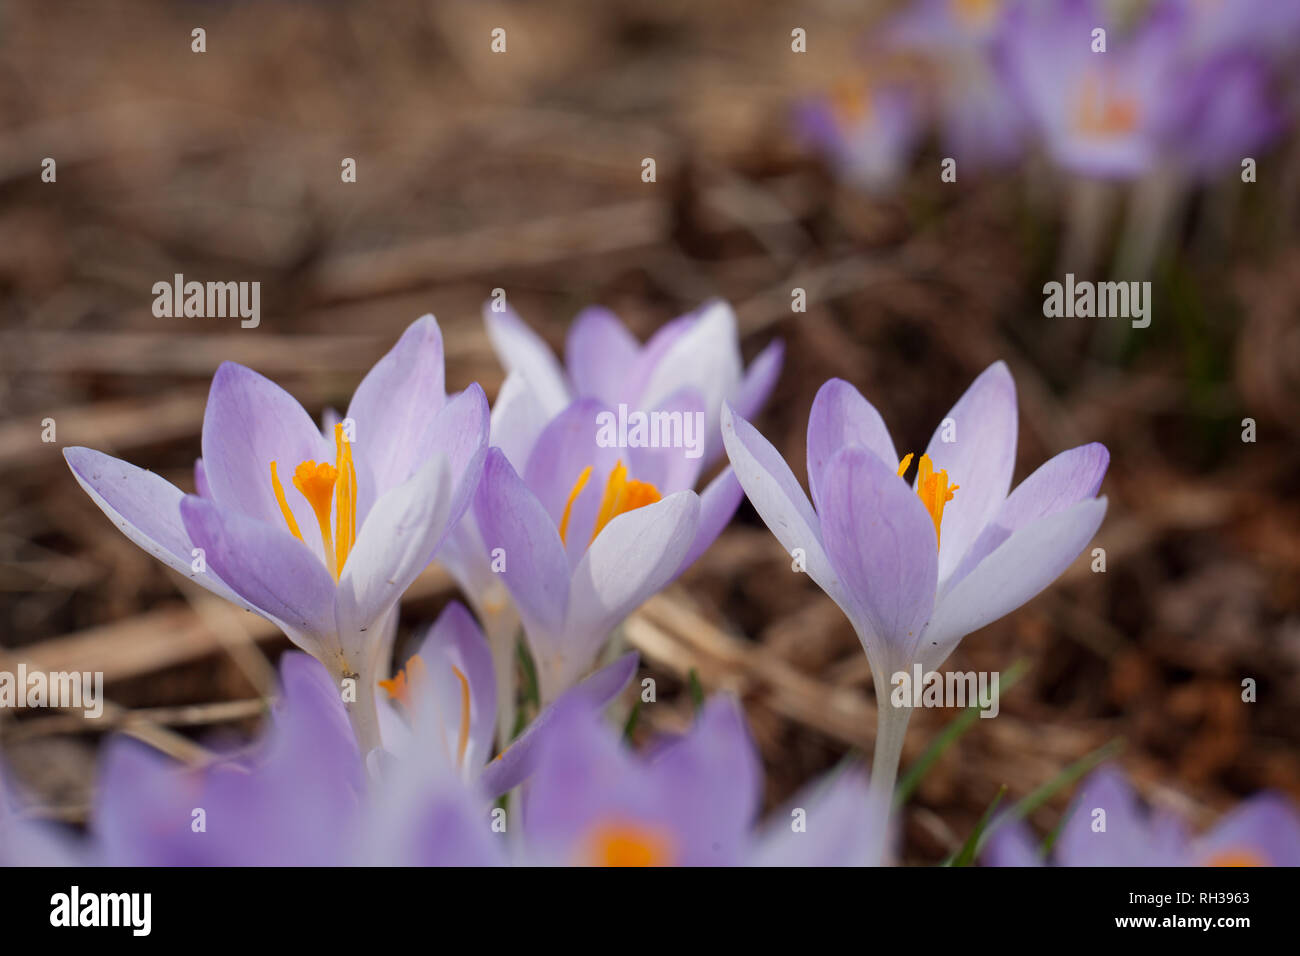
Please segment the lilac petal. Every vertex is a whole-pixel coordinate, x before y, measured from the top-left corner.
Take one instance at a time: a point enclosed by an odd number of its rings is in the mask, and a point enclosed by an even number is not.
[[[386,787],[369,815],[359,854],[362,865],[441,867],[503,866],[508,863],[505,834],[493,833],[491,812],[478,793],[435,762],[412,759],[398,762],[395,782]]]
[[[737,478],[754,508],[788,554],[802,553],[807,574],[843,609],[850,606],[839,580],[823,548],[821,524],[789,467],[776,449],[747,421],[724,405],[722,427],[726,450]]]
[[[779,377],[783,365],[785,348],[782,340],[774,340],[757,355],[750,364],[743,377],[734,399],[731,403],[734,410],[744,418],[749,419],[755,416],[766,403]]]
[[[1064,572],[1096,533],[1105,514],[1107,498],[1084,499],[1063,511],[1037,521],[1015,532],[938,602],[922,640],[923,658],[937,668],[963,637],[1011,612],[1033,598]]]
[[[448,741],[458,741],[460,733],[466,733],[465,768],[477,768],[488,759],[491,752],[498,693],[490,648],[476,621],[463,604],[453,601],[441,613],[422,642],[418,652],[428,671],[434,674],[455,667],[464,675],[469,697],[469,726],[467,731],[460,727],[461,701],[459,680],[443,679],[438,683],[456,692],[439,698]]]
[[[629,476],[636,480],[653,484],[662,495],[694,488],[706,458],[709,435],[704,404],[699,392],[692,388],[684,388],[666,399],[648,413],[647,441],[660,443],[662,447],[629,447],[622,453],[629,466]],[[655,421],[662,423],[655,429]]]
[[[553,729],[553,716],[580,701],[596,710],[601,710],[621,692],[635,673],[639,662],[639,655],[634,651],[625,654],[559,696],[555,703],[543,709],[516,740],[483,769],[480,783],[486,793],[493,799],[509,791],[529,777],[537,767],[536,755]]]
[[[706,702],[689,733],[664,749],[652,762],[653,771],[666,783],[673,803],[691,808],[678,825],[686,834],[687,863],[704,865],[738,860],[760,806],[762,789],[762,767],[739,704],[728,695],[718,695]]]
[[[727,303],[719,301],[706,305],[684,334],[677,338],[664,353],[649,375],[637,406],[644,408],[653,407],[683,388],[693,388],[699,392],[709,416],[706,420],[707,434],[714,434],[718,427],[718,413],[723,403],[737,392],[742,378],[742,362],[738,344],[735,314]]]
[[[517,373],[507,375],[499,390],[491,412],[490,435],[491,445],[502,449],[507,459],[518,472],[523,472],[537,440],[549,422],[539,400],[525,377]]]
[[[247,517],[283,527],[285,522],[271,483],[270,462],[277,461],[279,477],[299,527],[313,530],[317,525],[309,504],[292,486],[293,471],[302,461],[332,462],[334,446],[324,440],[309,415],[293,397],[262,375],[232,362],[224,362],[213,377],[202,429],[202,456],[212,499],[223,508],[234,510]],[[319,555],[323,555],[317,536],[311,535],[308,546]]]
[[[1243,862],[1253,859],[1270,866],[1285,867],[1300,866],[1300,816],[1293,805],[1281,794],[1261,793],[1244,802],[1220,820],[1213,829],[1195,845],[1200,865],[1229,865],[1230,861]]]
[[[212,863],[209,834],[191,834],[193,808],[216,809],[203,806],[201,788],[190,786],[177,765],[134,739],[115,735],[103,747],[95,790],[93,817],[94,831],[105,863],[116,866],[198,865]],[[222,816],[218,813],[211,826],[221,832]]]
[[[69,447],[64,449],[64,457],[78,482],[94,502],[132,542],[174,570],[237,605],[251,610],[248,604],[220,579],[213,569],[195,574],[193,567],[195,545],[181,519],[180,504],[185,494],[160,476],[89,448]]]
[[[676,342],[689,332],[698,319],[699,312],[692,312],[671,320],[656,330],[642,348],[636,359],[635,365],[628,375],[625,387],[629,405],[640,406],[645,398],[645,388],[651,376],[656,370],[666,354],[673,348]]]
[[[548,418],[557,414],[569,403],[570,395],[569,385],[563,371],[548,344],[522,321],[509,305],[501,312],[494,311],[491,303],[485,303],[482,312],[487,332],[494,351],[507,373],[520,373],[536,393]]]
[[[1103,444],[1093,443],[1062,452],[1045,463],[1013,490],[1004,503],[996,518],[986,526],[944,586],[949,590],[1016,531],[1037,520],[1059,512],[1084,499],[1096,496],[1109,463],[1109,453]]]
[[[203,464],[202,458],[195,459],[194,474],[196,492],[200,497],[211,498],[210,488],[208,484],[206,473]]]
[[[354,457],[370,463],[376,485],[375,496],[406,481],[422,463],[420,440],[431,417],[441,409],[445,401],[444,350],[440,329],[433,315],[425,315],[409,326],[395,345],[371,368],[354,393],[346,416],[355,422]]]
[[[1032,832],[1022,821],[1007,821],[990,835],[986,846],[981,855],[981,865],[995,867],[1039,867],[1044,865],[1044,861],[1039,851]]]
[[[825,866],[873,866],[881,864],[886,834],[872,832],[871,821],[876,818],[870,811],[872,795],[866,773],[857,768],[850,768],[806,787],[794,798],[784,812],[777,811],[754,849],[750,865],[800,867]],[[805,810],[806,830],[796,832],[791,828],[793,808]]]
[[[204,550],[206,563],[231,589],[256,610],[277,622],[291,639],[309,653],[320,653],[320,640],[337,632],[334,607],[336,587],[324,565],[303,544],[281,528],[260,522],[196,496],[185,496],[180,502],[180,516],[192,541]]]
[[[862,446],[852,445],[834,455],[824,472],[823,532],[825,547],[856,613],[850,612],[874,669],[886,674],[911,662],[913,651],[934,607],[938,559],[932,519],[913,491],[888,464]]]
[[[1069,817],[1063,825],[1053,853],[1059,865],[1074,867],[1097,866],[1144,866],[1168,864],[1170,860],[1154,858],[1148,824],[1135,792],[1120,770],[1112,766],[1102,766],[1085,780],[1073,802]],[[1094,829],[1097,809],[1105,811],[1105,831]]]
[[[744,493],[732,468],[728,467],[721,472],[705,489],[700,495],[700,513],[699,520],[691,547],[678,569],[676,577],[692,565],[718,537],[733,517]]]
[[[475,383],[451,398],[428,425],[421,437],[416,461],[423,462],[440,453],[447,458],[453,490],[447,520],[449,528],[458,523],[470,505],[480,480],[489,435],[490,415],[487,400],[481,386]]]
[[[847,446],[856,444],[872,452],[886,464],[896,468],[899,458],[885,423],[877,410],[850,384],[840,379],[830,379],[819,389],[810,411],[807,432],[807,466],[810,490],[814,506],[820,512],[825,469],[836,453]]]
[[[381,496],[360,528],[339,580],[337,608],[340,639],[370,644],[364,634],[385,614],[431,561],[437,545],[445,533],[454,491],[447,459],[436,453],[410,479]]]
[[[944,511],[940,533],[939,580],[945,582],[986,524],[994,518],[1006,498],[1014,468],[1018,420],[1014,382],[1005,363],[998,361],[981,373],[944,418],[953,421],[956,441],[942,441],[946,428],[942,421],[932,437],[926,451],[936,472],[946,469],[950,485],[960,486]]]
[[[534,635],[558,633],[564,621],[569,599],[569,564],[556,527],[542,505],[520,479],[499,449],[491,448],[488,454],[474,506],[474,516],[488,554],[500,547],[505,560],[505,569],[500,576],[519,610],[531,640]]]
[[[699,517],[699,497],[693,492],[683,491],[616,517],[603,528],[587,550],[574,573],[562,644],[537,661],[544,699],[552,699],[584,673],[611,632],[632,611],[671,580],[692,545]]]
[[[580,312],[569,329],[565,348],[566,363],[577,397],[594,397],[609,405],[628,401],[628,377],[640,351],[641,345],[612,311],[599,307],[589,307]]]

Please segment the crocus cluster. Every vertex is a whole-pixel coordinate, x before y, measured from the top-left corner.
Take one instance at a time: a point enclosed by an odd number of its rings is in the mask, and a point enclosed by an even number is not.
[[[848,179],[870,188],[886,187],[907,169],[918,145],[932,128],[937,133],[942,156],[954,158],[959,169],[976,170],[1009,165],[1037,149],[1065,172],[1092,178],[1131,180],[1158,173],[1194,180],[1218,177],[1268,146],[1289,124],[1295,104],[1285,102],[1283,90],[1294,78],[1295,52],[1300,46],[1300,6],[1268,0],[1147,0],[1115,4],[1098,0],[915,0],[871,32],[864,73],[801,106],[799,126]]]
[[[872,865],[892,860],[890,811],[909,710],[891,704],[890,675],[914,666],[938,668],[962,638],[1030,600],[1074,560],[1102,523],[1107,450],[1095,443],[1059,453],[1012,489],[1018,423],[1014,382],[1002,362],[985,370],[952,408],[921,455],[899,454],[878,411],[850,383],[832,379],[821,388],[808,416],[808,496],[776,449],[749,422],[773,388],[783,357],[776,343],[743,368],[732,310],[713,302],[638,343],[608,311],[588,310],[573,325],[564,366],[514,312],[489,304],[484,319],[508,374],[492,410],[478,385],[446,394],[441,331],[431,315],[416,321],[363,379],[343,416],[328,411],[320,428],[285,391],[253,371],[227,362],[214,375],[191,495],[154,474],[86,447],[65,450],[71,471],[93,501],[131,540],[198,584],[276,624],[297,648],[280,661],[282,692],[253,744],[184,768],[132,738],[106,744],[88,832],[78,836],[31,817],[15,782],[0,773],[0,862],[21,864]],[[625,691],[639,669],[638,655],[619,651],[620,622],[690,565],[730,521],[744,493],[783,547],[852,621],[874,673],[880,720],[871,776],[846,763],[760,824],[761,766],[737,702],[723,695],[703,703],[685,732],[661,737],[639,755],[627,745]],[[402,662],[394,659],[400,597],[431,561],[449,568],[468,603],[450,602]],[[1247,823],[1175,857],[1191,863],[1259,849],[1230,837]],[[1023,858],[1024,832],[1007,826],[988,858]],[[1125,832],[1140,826],[1119,797],[1112,816]],[[701,488],[702,476],[724,451],[730,463]]]

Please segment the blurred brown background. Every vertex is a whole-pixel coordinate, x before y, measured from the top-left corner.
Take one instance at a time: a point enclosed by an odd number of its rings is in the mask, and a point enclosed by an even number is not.
[[[867,198],[839,185],[791,140],[790,104],[851,68],[853,40],[873,19],[872,5],[643,1],[614,3],[410,3],[0,3],[0,645],[47,668],[104,669],[114,707],[91,733],[77,717],[0,713],[0,747],[52,816],[83,818],[102,731],[125,726],[185,760],[254,729],[285,641],[261,621],[206,597],[129,543],[77,488],[60,447],[85,443],[157,471],[190,490],[208,378],[222,359],[244,362],[282,383],[313,412],[345,403],[362,374],[416,316],[434,311],[445,333],[449,388],[480,381],[492,396],[501,379],[478,310],[495,287],[558,348],[571,315],[590,302],[613,307],[642,335],[715,294],[736,305],[747,357],[778,336],[787,342],[786,371],[760,424],[803,478],[803,431],[813,394],[828,376],[846,377],[880,407],[903,450],[922,448],[934,424],[984,365],[1003,357],[1016,375],[1022,420],[1018,480],[1056,451],[1093,439],[1111,448],[1105,574],[1090,574],[1086,555],[1042,598],[961,644],[951,667],[1003,671],[1024,657],[1033,668],[928,774],[905,816],[905,860],[933,863],[957,847],[1002,783],[1016,799],[1114,737],[1146,797],[1206,822],[1245,793],[1276,786],[1300,800],[1300,246],[1294,198],[1260,183],[1228,229],[1201,216],[1161,261],[1152,328],[1132,332],[1110,319],[1043,319],[1041,290],[1060,242],[1058,211],[1016,176],[975,178],[939,188],[936,152],[889,198]],[[661,687],[660,704],[643,709],[639,735],[686,726],[691,708],[685,675],[742,694],[768,773],[768,802],[779,801],[853,749],[869,754],[875,721],[867,664],[846,620],[789,560],[746,504],[733,526],[674,590],[654,601],[627,629]],[[262,282],[262,327],[243,331],[235,319],[155,319],[151,285],[178,272],[194,278]],[[453,592],[432,570],[404,604],[404,627],[428,620]],[[920,710],[912,722],[904,767],[955,714]],[[790,53],[791,27],[807,28],[815,56]],[[1065,804],[1064,794],[1034,819],[1049,828]],[[1258,420],[1258,443],[1240,442],[1242,417]],[[791,288],[808,290],[808,312],[790,312]],[[490,52],[490,30],[507,29],[508,53]],[[1242,678],[1258,681],[1259,702],[1240,702]],[[340,183],[342,158],[356,158],[358,182]],[[40,182],[40,161],[57,159],[57,183]],[[207,30],[207,53],[190,52],[192,28]],[[642,158],[657,159],[657,183],[641,182]],[[40,441],[44,418],[56,419],[58,443]],[[1295,143],[1278,151],[1295,172]]]

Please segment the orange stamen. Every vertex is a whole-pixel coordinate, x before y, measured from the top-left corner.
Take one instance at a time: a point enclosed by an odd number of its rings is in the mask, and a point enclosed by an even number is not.
[[[335,423],[336,460],[338,475],[336,496],[334,545],[337,574],[341,575],[347,558],[355,542],[356,496],[356,474],[352,458],[351,443],[345,438],[342,423]]]
[[[1221,851],[1208,858],[1203,865],[1209,867],[1268,867],[1268,862],[1252,849],[1235,848]]]
[[[590,865],[612,867],[646,867],[671,865],[675,856],[672,839],[668,833],[638,822],[613,820],[599,823],[591,830],[585,843],[584,861]]]
[[[452,670],[460,682],[461,698],[461,715],[457,755],[457,768],[463,767],[469,736],[471,702],[469,685],[466,677],[460,669],[452,664]]]
[[[661,500],[661,496],[658,490],[653,484],[629,480],[627,469],[619,460],[609,476],[594,526],[591,541],[594,541],[600,532],[611,520],[620,515]]]
[[[339,576],[330,524],[334,490],[338,475],[337,469],[327,463],[319,463],[309,460],[301,463],[295,471],[293,482],[295,486],[311,506],[318,522],[327,565],[336,582]]]
[[[939,542],[940,530],[944,509],[947,502],[952,500],[959,485],[949,485],[946,470],[934,472],[932,460],[927,454],[922,454],[919,462],[915,490],[923,505],[931,516],[935,529],[937,547]],[[911,462],[914,454],[910,453],[900,462],[897,475],[902,476]]]
[[[411,692],[414,687],[425,679],[426,671],[422,658],[418,654],[412,656],[405,665],[392,679],[378,681],[379,686],[389,694],[390,698],[398,701],[409,708],[412,702]]]
[[[270,464],[271,479],[276,499],[291,533],[299,540],[305,542],[293,513],[287,502],[284,490],[277,473],[277,464],[274,460]]]
[[[567,528],[571,513],[572,506],[588,481],[592,472],[592,466],[587,466],[582,472],[571,490],[563,512],[561,521],[559,525],[559,532],[562,542],[567,544]]]

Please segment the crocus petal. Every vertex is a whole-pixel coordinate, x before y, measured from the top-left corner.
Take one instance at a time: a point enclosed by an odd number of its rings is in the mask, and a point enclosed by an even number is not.
[[[897,476],[897,470],[860,445],[849,445],[834,456],[823,471],[823,542],[852,606],[845,609],[856,626],[874,670],[887,674],[911,661],[912,652],[934,608],[938,559],[932,519],[908,484]]]
[[[431,560],[437,545],[444,535],[454,491],[447,459],[436,453],[408,480],[380,497],[362,525],[339,580],[338,593],[338,619],[340,638],[346,641],[358,639],[387,612]]]
[[[287,530],[252,519],[196,496],[185,496],[178,505],[185,530],[196,546],[204,549],[206,565],[253,609],[275,621],[297,645],[312,654],[321,654],[321,640],[336,632],[334,583],[322,562]]]
[[[537,440],[523,474],[524,482],[544,507],[554,524],[558,526],[575,483],[584,469],[590,465],[593,472],[582,493],[598,503],[603,491],[604,481],[620,457],[620,451],[613,447],[600,447],[597,442],[598,416],[611,413],[597,399],[578,399],[551,420]],[[586,537],[577,534],[585,527],[578,521],[576,501],[570,515],[570,527],[584,546],[590,534],[591,522],[585,524]]]
[[[293,471],[301,461],[333,461],[333,443],[327,443],[298,401],[266,377],[236,363],[224,362],[214,375],[205,412],[202,433],[202,454],[211,497],[217,504],[254,519],[284,527],[286,523],[276,499],[270,473],[270,462],[277,462],[280,481],[286,492],[286,500],[300,528],[314,529],[317,524],[308,502],[292,488]],[[308,547],[323,558],[323,550],[316,536],[308,535]]]
[[[63,454],[78,482],[92,500],[132,542],[170,567],[231,602],[250,610],[249,605],[225,584],[214,571],[195,573],[193,569],[194,545],[181,519],[180,504],[185,494],[160,476],[89,448],[67,447]]]
[[[590,665],[604,640],[630,612],[671,580],[693,543],[699,516],[699,497],[685,490],[616,517],[605,526],[587,550],[574,573],[571,584],[570,602],[561,644],[537,663],[544,697],[551,699],[579,678]]]
[[[726,694],[712,697],[701,710],[690,732],[666,747],[651,762],[657,776],[673,782],[671,800],[693,807],[688,820],[679,824],[686,832],[686,853],[699,864],[737,861],[759,808],[762,789],[762,770],[739,703]]]
[[[195,460],[194,474],[196,493],[201,497],[211,498],[211,494],[202,460],[203,459],[199,458]]]
[[[523,472],[532,449],[548,422],[541,403],[523,374],[517,372],[507,375],[500,388],[491,412],[490,436],[491,444],[502,449],[507,459],[518,472]]]
[[[557,359],[545,341],[527,326],[508,305],[500,312],[494,310],[492,302],[484,304],[482,313],[489,338],[499,360],[507,373],[521,372],[536,393],[548,418],[558,414],[569,402],[570,392],[568,383]]]
[[[1072,803],[1069,817],[1062,826],[1054,848],[1054,857],[1060,865],[1074,867],[1097,866],[1144,866],[1168,864],[1170,860],[1153,858],[1149,827],[1136,794],[1121,771],[1112,766],[1103,766],[1091,774],[1082,784]],[[1097,809],[1105,811],[1105,831],[1094,830]]]
[[[733,469],[729,467],[721,472],[705,489],[700,495],[700,515],[693,542],[677,573],[679,575],[692,565],[717,538],[733,517],[743,495],[743,491]]]
[[[1007,495],[1014,467],[1018,421],[1014,381],[1005,363],[998,360],[981,373],[949,412],[932,437],[926,451],[936,471],[947,470],[949,483],[961,486],[944,511],[940,533],[939,580],[946,580],[984,527],[996,515]],[[955,441],[943,441],[949,422],[955,435]]]
[[[469,699],[469,729],[460,727],[461,699],[459,681],[443,681],[444,685],[457,692],[438,700],[449,740],[458,740],[460,734],[465,734],[466,748],[463,757],[463,767],[477,769],[490,756],[497,708],[497,689],[490,648],[476,621],[463,604],[453,601],[441,613],[422,642],[418,653],[429,672],[456,667],[464,677]]]
[[[1293,805],[1279,793],[1261,793],[1244,802],[1221,819],[1210,832],[1197,843],[1195,862],[1205,865],[1227,865],[1254,859],[1271,866],[1286,867],[1300,866],[1300,816]]]
[[[878,798],[870,791],[867,775],[860,769],[850,768],[806,787],[794,798],[785,812],[777,812],[754,848],[750,865],[800,867],[825,866],[880,866],[885,843],[885,834],[873,832],[870,822],[878,817],[870,812],[871,801]],[[805,828],[796,832],[791,825],[793,808],[803,808]]]
[[[719,301],[705,306],[688,330],[671,344],[652,371],[637,404],[644,408],[653,407],[682,388],[694,388],[700,392],[711,419],[705,422],[710,433],[717,430],[716,410],[737,391],[742,376],[742,364],[737,342],[736,316],[727,303]]]
[[[777,450],[748,422],[724,405],[722,420],[724,443],[736,476],[756,511],[788,553],[802,553],[807,574],[842,608],[849,606],[841,585],[823,548],[820,522],[790,469]]]
[[[995,867],[1039,867],[1044,865],[1044,861],[1039,851],[1032,832],[1021,820],[1006,821],[987,838],[988,842],[981,854],[981,865]]]
[[[483,769],[480,784],[487,795],[493,799],[509,791],[529,777],[536,768],[538,749],[554,730],[553,717],[578,701],[596,710],[601,710],[621,692],[635,673],[639,662],[639,655],[634,651],[625,654],[560,695],[552,705],[545,707],[520,735],[508,747]]]
[[[760,411],[772,392],[779,377],[784,361],[784,342],[775,339],[753,359],[745,373],[732,403],[733,409],[744,418],[750,419]]]
[[[371,368],[354,393],[347,416],[355,422],[354,457],[370,463],[376,486],[374,492],[376,496],[406,481],[420,465],[421,438],[431,417],[441,409],[445,401],[444,352],[441,332],[434,316],[426,314],[408,327],[396,344]]]
[[[810,411],[807,432],[807,467],[810,490],[814,507],[822,511],[821,499],[825,469],[834,455],[844,447],[856,444],[872,452],[887,465],[896,467],[899,460],[887,428],[879,412],[849,383],[840,379],[830,379],[819,389]]]
[[[613,312],[602,307],[587,307],[575,318],[566,338],[566,363],[577,397],[596,397],[609,406],[628,401],[628,374],[640,350],[640,344]]]
[[[1035,521],[1066,509],[1081,500],[1096,496],[1109,463],[1109,453],[1103,444],[1093,443],[1062,452],[1043,464],[1011,492],[995,519],[986,526],[945,585],[950,589],[1016,531]]]
[[[516,604],[530,636],[558,633],[564,621],[568,603],[569,563],[555,525],[541,504],[519,477],[499,449],[490,448],[474,505],[474,516],[488,553],[501,548],[505,559],[501,577]]]
[[[710,434],[703,399],[695,388],[684,388],[666,399],[648,413],[646,442],[660,447],[639,446],[629,447],[624,453],[631,478],[652,484],[663,494],[694,488],[706,458]]]
[[[923,658],[936,668],[964,636],[996,620],[1027,602],[1063,573],[1095,534],[1105,514],[1108,499],[1101,497],[1079,502],[1067,509],[1033,523],[1014,533],[939,601],[922,640]]]
[[[480,385],[474,383],[448,400],[429,423],[420,439],[420,448],[415,460],[423,462],[438,454],[446,455],[453,490],[447,517],[448,528],[458,523],[471,503],[479,482],[489,434],[490,416],[487,399]]]

